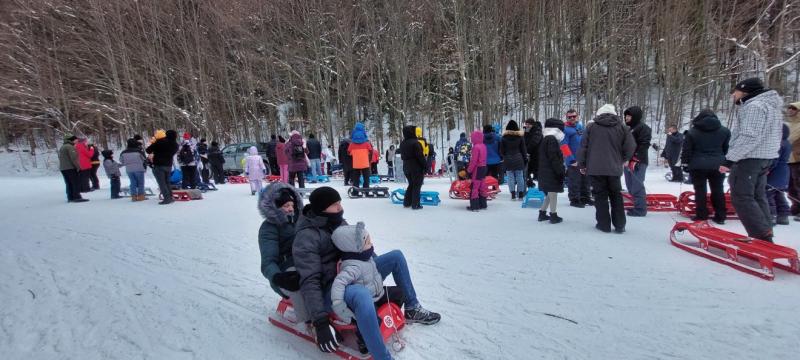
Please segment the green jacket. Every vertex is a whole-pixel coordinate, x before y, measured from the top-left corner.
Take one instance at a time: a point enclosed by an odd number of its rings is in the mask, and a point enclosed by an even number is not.
[[[59,162],[59,169],[63,171],[63,170],[80,169],[77,152],[73,144],[66,140],[59,150],[58,156]]]

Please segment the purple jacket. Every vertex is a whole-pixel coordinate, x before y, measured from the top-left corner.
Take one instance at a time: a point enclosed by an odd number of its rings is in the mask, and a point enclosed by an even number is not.
[[[305,155],[301,158],[297,159],[292,155],[293,149],[297,146],[302,146],[307,153],[307,150],[305,149],[304,142],[302,136],[298,133],[293,133],[290,137],[286,144],[284,151],[287,156],[288,160],[288,172],[305,172],[308,168],[307,159]]]
[[[468,167],[468,171],[471,175],[473,180],[476,179],[477,173],[477,169],[480,167],[487,167],[487,150],[485,144],[483,143],[484,137],[483,133],[476,130],[471,135],[471,139],[473,143],[470,161]]]

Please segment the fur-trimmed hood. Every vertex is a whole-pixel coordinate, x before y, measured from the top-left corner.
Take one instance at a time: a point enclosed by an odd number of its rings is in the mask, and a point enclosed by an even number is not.
[[[287,216],[282,210],[276,206],[275,201],[279,196],[283,189],[288,189],[291,193],[294,200],[295,213],[294,218],[296,219],[300,216],[300,211],[303,207],[303,197],[292,187],[287,184],[279,182],[275,182],[270,184],[261,192],[257,206],[260,213],[265,220],[276,225],[280,225],[290,222]]]
[[[505,136],[520,136],[520,137],[524,136],[525,132],[521,130],[515,130],[517,131],[511,130],[505,130],[502,135]]]

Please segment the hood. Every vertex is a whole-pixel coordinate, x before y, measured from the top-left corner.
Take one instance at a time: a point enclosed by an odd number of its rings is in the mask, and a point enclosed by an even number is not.
[[[303,141],[302,137],[299,133],[295,133],[290,137],[289,142],[293,145],[303,145]]]
[[[705,109],[700,112],[692,121],[692,126],[697,129],[704,132],[710,132],[715,131],[722,126],[720,121],[713,111],[709,109]]]
[[[275,201],[283,190],[290,191],[294,199],[295,207],[295,216],[299,216],[299,209],[303,209],[303,197],[293,188],[287,184],[279,182],[275,182],[264,188],[260,194],[257,206],[260,213],[265,220],[271,223],[279,225],[287,223],[289,220],[285,213],[275,205]]]
[[[636,126],[641,123],[643,117],[643,113],[642,109],[638,106],[633,106],[626,109],[623,113],[624,116],[631,115],[631,122],[626,124],[632,128]]]
[[[257,150],[256,146],[251,146],[247,151],[249,155],[258,155],[258,148]]]
[[[177,140],[177,138],[178,136],[176,131],[174,130],[167,130],[165,134],[166,138],[173,141]]]
[[[550,118],[545,121],[545,126],[544,124],[545,129],[550,128],[556,128],[562,131],[563,133],[565,126],[565,125],[563,121],[555,118]]]
[[[525,132],[521,130],[506,130],[503,132],[503,136],[517,136],[521,137],[524,136]]]
[[[113,155],[113,151],[108,149],[106,150],[101,151],[101,155],[105,158],[107,159],[112,157]],[[787,128],[786,135],[788,139],[788,130]]]
[[[476,145],[479,144],[483,144],[484,142],[484,135],[481,131],[475,130],[471,135],[471,139],[472,143]]]
[[[416,139],[416,127],[412,125],[408,125],[403,127],[402,132],[404,140],[412,139]]]
[[[418,140],[419,139],[422,138],[422,128],[420,127],[418,127],[414,129],[414,135],[416,135]]]
[[[615,106],[612,104],[605,104],[598,109],[596,113],[596,117],[603,114],[607,114],[618,115]]]
[[[618,125],[621,121],[619,116],[609,113],[605,113],[599,115],[595,117],[593,121],[599,125],[607,127],[613,127]]]
[[[336,228],[332,235],[332,240],[335,246],[342,252],[359,253],[363,251],[364,246],[368,233],[365,228],[365,224],[363,222],[359,222],[355,225],[343,225]]]
[[[463,133],[460,133],[460,139],[462,139],[466,140],[466,136],[467,137],[465,132],[461,132]]]
[[[484,144],[492,144],[496,142],[497,138],[495,133],[494,132],[490,132],[488,133],[484,132]]]
[[[520,130],[520,129],[516,121],[515,120],[511,120],[507,123],[506,128],[506,130],[509,131],[516,131]]]
[[[543,137],[549,136],[553,136],[557,139],[559,143],[563,140],[565,136],[563,132],[563,131],[558,128],[552,127],[548,127],[543,129]]]
[[[357,122],[354,127],[351,133],[351,138],[354,143],[359,144],[364,143],[368,141],[368,136],[366,132],[365,127],[363,123]]]

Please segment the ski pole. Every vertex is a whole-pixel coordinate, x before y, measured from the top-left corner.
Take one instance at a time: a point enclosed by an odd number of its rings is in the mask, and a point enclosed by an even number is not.
[[[800,203],[800,200],[788,194],[786,191],[778,189],[771,185],[767,184],[767,187],[773,190],[779,191],[780,192],[787,196],[787,197],[795,202]]]

